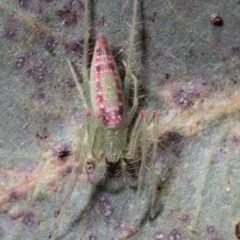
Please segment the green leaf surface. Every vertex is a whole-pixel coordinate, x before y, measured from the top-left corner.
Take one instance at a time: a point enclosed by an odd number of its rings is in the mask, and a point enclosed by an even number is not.
[[[155,164],[158,188],[154,219],[149,221],[149,206],[151,199],[151,170],[147,165],[142,193],[133,222],[132,227],[136,232],[130,239],[173,240],[178,239],[240,239],[239,182],[240,126],[239,122],[240,96],[239,86],[240,60],[239,28],[240,24],[240,5],[238,1],[202,1],[144,0],[139,2],[134,52],[133,71],[139,80],[141,91],[139,108],[146,109],[148,114],[156,110],[159,116],[159,129],[158,134],[162,144]],[[0,41],[0,111],[0,239],[47,239],[66,191],[69,177],[74,165],[74,155],[78,144],[84,108],[65,59],[71,59],[80,79],[84,28],[84,4],[79,0],[74,1],[32,0],[2,0],[0,4],[0,20],[1,24]],[[137,180],[130,177],[126,185],[121,178],[106,178],[98,184],[92,184],[80,176],[66,205],[65,210],[52,239],[80,239],[103,240],[117,239],[126,227],[136,192]],[[119,62],[127,59],[129,34],[133,11],[133,1],[127,0],[116,1],[106,0],[90,1],[90,33],[93,40],[97,33],[104,32],[107,36],[114,54]],[[213,14],[218,14],[224,23],[220,26],[216,25],[210,20]],[[149,128],[149,139],[153,128],[152,124]]]

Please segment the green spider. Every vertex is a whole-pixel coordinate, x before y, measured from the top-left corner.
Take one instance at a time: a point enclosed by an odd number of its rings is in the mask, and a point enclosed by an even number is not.
[[[133,124],[138,105],[138,81],[131,71],[131,64],[133,56],[132,49],[133,49],[137,10],[137,0],[134,0],[134,10],[130,38],[130,43],[128,59],[126,66],[126,74],[123,87],[115,61],[113,57],[105,35],[102,33],[98,34],[96,41],[90,72],[90,80],[89,80],[86,60],[88,52],[88,47],[89,33],[85,30],[84,39],[83,70],[82,69],[84,85],[89,85],[91,100],[90,107],[85,99],[82,88],[78,81],[75,73],[70,61],[67,61],[70,68],[85,108],[85,113],[80,135],[80,139],[76,155],[77,169],[70,181],[70,186],[65,194],[64,199],[60,207],[60,212],[50,232],[49,238],[51,238],[59,222],[63,212],[64,206],[75,185],[76,179],[76,175],[84,173],[94,176],[90,181],[95,184],[103,178],[106,172],[107,167],[107,163],[115,164],[120,162],[122,173],[125,179],[127,162],[133,159],[137,151],[139,153],[139,143],[141,143],[140,153],[141,157],[141,162],[140,169],[138,173],[138,186],[136,195],[127,226],[125,230],[118,239],[123,239],[128,237],[133,234],[136,230],[131,227],[137,207],[141,191],[143,180],[144,170],[147,160],[151,159],[152,177],[152,192],[150,216],[153,216],[153,211],[155,199],[156,185],[156,181],[154,171],[154,165],[157,157],[158,135],[158,121],[157,114],[154,112],[148,120],[145,111],[141,110]],[[132,78],[134,87],[133,106],[128,111],[129,95],[129,91],[131,83]],[[147,138],[147,128],[152,121],[153,123],[153,136],[150,142]],[[85,0],[85,9],[86,13],[85,20],[85,26],[88,26],[88,1]],[[151,156],[146,155],[149,145],[151,145]],[[87,138],[87,143],[82,140]]]

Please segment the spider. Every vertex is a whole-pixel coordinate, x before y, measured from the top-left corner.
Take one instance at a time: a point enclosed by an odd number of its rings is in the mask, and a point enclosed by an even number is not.
[[[115,61],[112,54],[105,34],[101,33],[97,35],[90,72],[90,80],[89,80],[86,60],[88,52],[88,47],[89,33],[85,30],[84,39],[83,67],[82,71],[85,86],[89,84],[89,93],[91,97],[91,107],[87,102],[84,96],[82,87],[79,83],[73,67],[69,59],[67,61],[85,108],[85,113],[80,135],[80,138],[76,155],[77,168],[77,174],[85,173],[90,176],[94,175],[94,179],[90,179],[91,183],[96,183],[104,177],[107,167],[107,163],[114,164],[120,162],[122,174],[125,177],[127,170],[127,161],[133,160],[140,149],[141,162],[138,174],[138,187],[126,230],[121,235],[118,239],[124,239],[135,233],[135,230],[131,228],[137,208],[143,182],[144,169],[146,165],[147,160],[151,159],[152,181],[152,195],[150,216],[153,216],[153,212],[155,199],[155,191],[156,181],[154,171],[154,163],[157,156],[158,122],[157,113],[154,111],[149,119],[145,111],[142,109],[136,118],[138,103],[138,81],[131,70],[132,54],[137,11],[137,0],[134,0],[134,10],[130,35],[130,44],[127,65],[125,62],[126,72],[123,87]],[[61,205],[59,214],[50,233],[49,238],[51,238],[61,217],[65,203],[72,191],[74,183],[68,189]],[[133,105],[129,111],[128,106],[130,96],[129,91],[131,84],[133,80]],[[147,127],[153,121],[153,136],[150,141],[147,137]],[[85,20],[85,26],[88,26],[88,1],[85,0],[85,9],[86,13]],[[149,146],[151,146],[151,153],[149,157],[147,154]],[[70,181],[76,181],[76,177],[72,177]],[[138,146],[141,142],[141,147]],[[87,143],[83,140],[86,139]]]

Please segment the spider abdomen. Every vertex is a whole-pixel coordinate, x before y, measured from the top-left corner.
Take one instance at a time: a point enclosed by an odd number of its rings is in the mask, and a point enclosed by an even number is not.
[[[120,125],[125,120],[126,114],[123,93],[122,84],[116,64],[111,52],[110,48],[105,35],[101,33],[97,37],[94,53],[91,68],[90,85],[92,106],[95,114],[101,111],[102,115],[103,125],[110,127],[116,127]]]

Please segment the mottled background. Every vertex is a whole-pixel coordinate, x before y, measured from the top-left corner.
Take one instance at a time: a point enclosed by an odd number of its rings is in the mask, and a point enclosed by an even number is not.
[[[159,137],[162,141],[156,164],[158,183],[158,190],[154,220],[149,221],[148,216],[151,185],[150,170],[146,168],[146,176],[141,197],[133,226],[140,229],[131,239],[175,240],[186,239],[212,239],[219,240],[240,239],[240,207],[240,189],[239,185],[240,149],[240,93],[239,88],[240,74],[240,1],[141,0],[138,6],[138,23],[136,29],[136,44],[134,51],[133,71],[141,83],[141,107],[150,112],[155,109],[159,114]],[[84,109],[67,65],[65,59],[70,58],[77,70],[77,75],[81,78],[81,62],[84,26],[84,4],[79,0],[0,0],[0,64],[1,68],[0,79],[0,239],[47,239],[50,230],[62,200],[73,164]],[[116,239],[126,226],[136,190],[137,180],[129,177],[128,184],[124,185],[121,179],[110,177],[96,186],[80,180],[77,183],[53,239],[66,239],[109,240]],[[90,3],[90,30],[92,43],[97,32],[105,32],[108,37],[111,47],[119,62],[123,59],[127,59],[129,34],[133,7],[133,1],[98,0]]]

